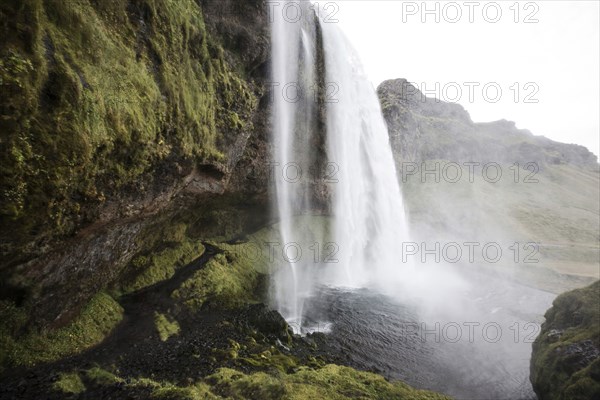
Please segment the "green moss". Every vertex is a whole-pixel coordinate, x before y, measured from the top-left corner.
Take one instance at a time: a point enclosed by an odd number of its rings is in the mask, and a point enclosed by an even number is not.
[[[317,369],[302,367],[295,373],[284,373],[277,371],[273,373],[260,372],[248,374],[229,368],[221,368],[217,372],[194,384],[186,387],[177,386],[169,382],[158,382],[145,378],[129,379],[125,385],[128,389],[143,388],[151,388],[152,398],[171,399],[248,399],[275,400],[334,399],[338,400],[351,399],[396,399],[419,400],[437,400],[448,399],[448,397],[429,391],[415,389],[401,382],[391,382],[376,374],[358,371],[351,368],[331,364]],[[117,377],[118,381],[94,381],[101,385],[123,384],[123,380]]]
[[[170,337],[179,333],[180,327],[177,321],[171,321],[163,314],[155,313],[155,325],[160,338],[163,341],[167,341]]]
[[[173,292],[172,297],[179,301],[192,311],[196,311],[205,306],[212,307],[228,308],[259,301],[261,296],[260,289],[268,270],[267,250],[263,247],[264,243],[251,240],[246,243],[232,245],[228,244],[217,244],[224,252],[216,255],[200,270]]]
[[[271,345],[269,349],[259,352],[255,352],[247,357],[240,358],[241,365],[246,364],[255,368],[268,371],[275,370],[282,372],[292,372],[299,367],[298,359],[293,356],[282,353],[276,348]]]
[[[188,309],[196,311],[206,306],[213,307],[230,308],[263,300],[265,289],[262,285],[265,283],[266,276],[278,266],[277,262],[282,260],[282,249],[277,224],[260,230],[245,238],[244,242],[232,244],[226,243],[210,243],[223,251],[215,256],[200,270],[173,292],[172,297],[185,305]],[[295,227],[302,232],[304,237],[310,238],[309,242],[300,244],[305,248],[309,248],[314,242],[326,243],[330,235],[329,219],[325,217],[313,216],[304,216],[294,219]]]
[[[300,364],[298,358],[292,355],[283,353],[276,347],[261,340],[259,344],[252,336],[248,336],[241,344],[230,339],[228,348],[222,349],[213,349],[213,353],[215,362],[219,359],[220,365],[228,364],[244,368],[252,367],[252,370],[271,371],[278,371],[284,373],[289,373],[295,371]],[[312,367],[321,367],[325,364],[320,360],[311,356],[305,365]],[[252,334],[256,334],[255,330]]]
[[[112,373],[99,367],[95,367],[86,371],[86,378],[99,385],[109,385],[123,382],[124,380]]]
[[[86,388],[78,373],[74,372],[72,373],[61,373],[57,381],[53,385],[53,389],[59,391],[69,394],[78,394],[84,392]]]
[[[253,290],[252,284],[256,277],[256,271],[241,271],[235,263],[230,264],[225,254],[219,254],[212,258],[202,270],[196,272],[192,277],[182,284],[180,288],[173,292],[172,297],[180,301],[191,310],[198,310],[203,306],[208,303],[225,307],[230,307],[241,304]]]
[[[199,385],[191,387],[178,387],[172,384],[153,384],[154,389],[151,396],[154,399],[192,400],[203,399],[218,399],[215,395],[211,394],[207,385]]]
[[[216,373],[206,378],[206,382],[212,385],[212,392],[226,398],[241,399],[245,398],[276,399],[305,399],[312,398],[335,399],[412,399],[416,400],[425,399],[448,399],[437,393],[421,390],[416,390],[401,382],[390,382],[378,375],[370,373],[357,371],[351,368],[334,365],[328,365],[320,369],[301,368],[297,373],[272,375],[265,373],[256,373],[248,375],[235,370],[223,368]]]
[[[13,333],[6,328],[26,319],[21,314],[25,311],[19,311],[13,306],[3,305],[2,314],[13,321],[3,320],[2,349],[0,359],[3,365],[20,365],[31,366],[37,363],[53,361],[82,351],[101,342],[121,320],[123,316],[123,308],[111,297],[107,293],[100,292],[83,308],[79,316],[72,321],[69,325],[53,331],[31,332],[15,340]]]
[[[125,293],[133,292],[171,278],[177,269],[190,263],[201,256],[205,250],[204,246],[199,242],[184,239],[184,241],[171,247],[150,255],[141,255],[134,258],[129,267],[130,271],[134,274],[134,278],[122,285],[121,291]]]
[[[186,160],[191,164],[226,163],[225,151],[229,143],[245,129],[249,129],[257,101],[248,83],[234,72],[237,68],[233,56],[227,59],[220,44],[207,32],[200,5],[194,0],[73,1],[51,0],[7,0],[0,3],[0,88],[0,131],[4,132],[0,156],[0,221],[6,232],[6,250],[18,254],[19,247],[41,234],[55,235],[70,234],[79,225],[95,218],[96,208],[112,196],[119,195],[126,187],[144,191],[167,162]]]
[[[545,315],[546,321],[542,326],[541,332],[533,345],[533,352],[531,364],[531,380],[537,393],[545,398],[558,400],[594,398],[600,396],[600,385],[597,380],[600,375],[600,359],[596,358],[585,363],[581,363],[582,352],[589,352],[600,348],[600,280],[587,287],[571,291],[563,294],[556,298],[551,309]]]
[[[209,386],[201,383],[193,386],[185,387],[177,386],[169,382],[158,382],[148,378],[130,378],[126,381],[110,372],[98,367],[86,371],[86,377],[95,384],[102,386],[122,385],[134,391],[136,389],[151,388],[151,399],[158,399],[188,400],[205,399],[216,399],[218,398],[210,393]]]
[[[600,398],[600,358],[598,358],[585,368],[573,374],[566,382],[564,386],[563,399],[584,400],[592,398]]]

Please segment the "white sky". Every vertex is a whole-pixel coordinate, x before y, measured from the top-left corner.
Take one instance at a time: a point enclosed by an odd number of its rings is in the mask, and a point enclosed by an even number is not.
[[[336,19],[359,53],[367,73],[375,86],[386,79],[405,78],[433,92],[439,82],[438,98],[449,100],[457,96],[456,86],[462,90],[462,95],[457,102],[464,106],[476,122],[506,119],[515,121],[519,127],[561,142],[582,144],[598,155],[600,151],[600,2],[596,0],[580,1],[520,1],[514,8],[515,1],[496,1],[503,14],[495,24],[487,21],[496,18],[494,2],[482,1],[472,9],[473,23],[469,22],[470,9],[466,2],[427,1],[426,7],[432,11],[438,2],[440,22],[436,23],[434,14],[426,15],[426,21],[422,22],[423,1],[379,1],[341,0],[335,1],[339,8],[335,14],[330,0],[312,1],[321,5],[323,14]],[[483,86],[489,83],[487,98],[493,100],[496,95],[495,87],[500,87],[502,94],[498,102],[485,101]],[[478,82],[480,86],[474,88],[472,102],[469,96],[469,88],[464,82]],[[447,22],[456,17],[457,8],[463,14],[458,23]],[[524,102],[528,94],[539,103]],[[539,22],[523,23],[527,16]],[[518,7],[518,24],[514,21]],[[515,103],[516,87],[519,91]]]

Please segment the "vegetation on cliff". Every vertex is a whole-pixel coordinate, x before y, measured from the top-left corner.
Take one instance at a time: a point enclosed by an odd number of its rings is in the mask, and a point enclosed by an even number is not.
[[[541,400],[571,400],[600,398],[600,280],[590,286],[565,293],[556,298],[552,306],[545,315],[546,320],[542,326],[540,334],[534,343],[531,365],[531,381],[536,392]]]
[[[269,265],[269,242],[276,241],[277,230],[270,226],[235,242],[225,243],[206,243],[204,254],[192,263],[175,269],[172,275],[118,298],[121,305],[106,294],[101,294],[70,324],[59,330],[28,337],[17,343],[9,342],[9,352],[2,361],[5,366],[24,365],[31,368],[26,391],[10,381],[22,379],[18,375],[9,377],[0,387],[0,394],[18,392],[20,398],[37,398],[42,393],[49,398],[128,398],[137,399],[158,398],[181,399],[211,398],[215,399],[228,398],[301,399],[315,397],[334,399],[366,398],[446,399],[441,394],[415,389],[401,382],[390,382],[379,375],[333,364],[339,359],[320,347],[325,345],[325,335],[316,333],[305,338],[290,335],[291,330],[281,315],[261,304],[266,292],[264,284]],[[299,221],[309,229],[322,229],[323,218],[306,219]],[[16,319],[10,309],[1,316]],[[109,332],[112,339],[100,343]],[[128,317],[120,322],[124,311]]]
[[[0,317],[2,321],[0,328],[0,368],[17,365],[32,366],[40,362],[50,362],[82,351],[101,342],[121,320],[123,316],[123,308],[111,297],[107,293],[100,292],[83,308],[79,316],[67,325],[57,330],[43,331],[30,331],[25,335],[19,336],[14,332],[26,328],[22,325],[27,321],[27,316],[11,302],[5,301],[0,302]]]
[[[532,285],[557,294],[587,285],[599,278],[600,202],[600,172],[596,156],[580,145],[559,143],[517,127],[514,122],[503,120],[486,123],[475,123],[461,105],[429,98],[405,79],[384,81],[377,89],[383,113],[386,120],[413,236],[447,242],[504,242],[508,247],[516,242],[538,244],[533,258],[524,263],[522,253],[516,263],[513,259],[490,266],[491,272]],[[479,265],[491,265],[480,258]]]
[[[14,328],[7,319],[0,323],[18,338],[40,330],[54,330],[70,323],[97,292],[107,289],[115,298],[170,278],[177,269],[203,254],[201,239],[239,234],[248,213],[258,220],[262,215],[252,208],[252,200],[233,193],[227,200],[222,198],[252,131],[262,87],[247,72],[265,57],[255,45],[251,61],[237,39],[256,36],[261,43],[269,40],[249,30],[244,20],[263,22],[258,2],[243,3],[161,0],[102,1],[90,0],[7,0],[0,3],[0,147],[0,270],[2,298],[28,320]],[[215,29],[215,12],[228,4],[235,7],[227,17],[228,24]],[[263,184],[255,175],[252,188],[244,188],[248,194]]]
[[[228,147],[243,131],[251,128],[250,117],[256,106],[257,101],[249,85],[226,59],[222,45],[207,31],[201,7],[194,0],[74,1],[8,0],[0,4],[0,82],[3,95],[0,101],[0,129],[3,133],[0,156],[0,222],[3,226],[2,253],[13,256],[33,239],[54,239],[98,218],[99,210],[106,200],[130,191],[147,191],[159,175],[195,166],[208,165],[224,171],[228,168]]]

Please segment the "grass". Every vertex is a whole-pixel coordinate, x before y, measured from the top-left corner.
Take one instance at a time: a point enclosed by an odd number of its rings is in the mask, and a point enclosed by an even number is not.
[[[166,315],[159,313],[155,313],[155,326],[160,338],[163,342],[168,340],[171,336],[176,335],[180,332],[180,327],[177,321],[170,321]]]
[[[159,382],[146,378],[129,379],[127,382],[111,373],[97,368],[91,374],[89,370],[86,375],[93,383],[105,386],[119,384],[133,392],[137,389],[151,389],[151,398],[158,399],[162,398],[187,400],[198,399],[242,399],[253,398],[267,400],[297,400],[315,398],[339,400],[352,399],[383,399],[436,400],[448,399],[448,397],[429,391],[415,389],[401,382],[391,382],[376,374],[358,371],[348,367],[330,364],[316,369],[301,367],[297,372],[288,374],[279,372],[271,374],[262,372],[248,374],[229,368],[222,368],[204,379],[184,387],[167,382]],[[111,375],[110,381],[104,378]]]
[[[214,256],[203,268],[197,271],[177,289],[172,294],[172,298],[185,306],[188,310],[197,311],[204,307],[229,308],[263,301],[266,292],[265,283],[268,275],[271,271],[271,263],[269,259],[269,242],[273,241],[277,234],[273,228],[265,228],[247,237],[243,242],[231,244],[225,243],[211,243],[223,252]]]
[[[190,263],[201,256],[205,250],[204,246],[200,242],[191,240],[186,238],[182,242],[174,244],[171,247],[155,253],[146,255],[139,255],[133,259],[128,268],[135,278],[129,280],[125,280],[121,285],[121,293],[130,293],[152,285],[158,282],[170,279],[175,273],[177,269]]]
[[[283,265],[282,244],[277,225],[261,229],[245,238],[243,242],[233,244],[223,243],[212,243],[224,252],[215,256],[201,269],[172,293],[172,297],[189,309],[196,311],[206,307],[232,308],[244,304],[249,304],[264,300],[264,296],[266,292],[264,285],[267,275]],[[309,249],[313,243],[325,244],[331,236],[330,218],[318,216],[303,216],[293,219],[300,238],[304,241],[299,242],[303,249]],[[306,251],[304,257],[314,258],[314,255]]]
[[[469,183],[469,171],[467,167],[462,167],[462,179],[456,183],[442,181],[435,183],[431,174],[423,184],[419,173],[408,177],[402,188],[408,216],[411,221],[411,229],[415,240],[450,242],[500,242],[504,249],[516,242],[522,243],[535,242],[541,244],[536,258],[539,262],[535,264],[522,264],[526,252],[520,255],[520,263],[512,263],[512,254],[506,250],[506,259],[511,262],[510,266],[522,270],[530,266],[543,267],[554,273],[585,276],[598,280],[600,257],[598,226],[600,222],[599,174],[568,165],[549,165],[537,174],[538,183],[526,183],[522,181],[528,172],[520,169],[520,182],[514,183],[514,174],[509,165],[502,165],[502,179],[494,184],[483,180],[481,167],[475,168],[474,183]],[[433,162],[440,162],[440,170],[449,160],[432,160],[427,162],[428,169],[433,169]],[[563,288],[552,289],[556,294],[573,288],[566,281]],[[424,169],[419,162],[418,172]]]
[[[53,385],[53,389],[68,394],[78,394],[84,392],[86,388],[78,373],[61,373],[57,381]]]
[[[0,312],[2,316],[2,337],[0,341],[0,363],[4,366],[16,365],[31,366],[41,362],[50,362],[82,351],[101,342],[121,320],[123,316],[123,309],[114,299],[104,292],[100,292],[83,308],[78,317],[66,326],[52,331],[31,332],[15,340],[9,328],[16,330],[26,319],[21,310],[6,302],[2,302]]]
[[[211,259],[204,268],[198,271],[173,292],[172,297],[183,304],[189,309],[195,311],[199,310],[203,307],[210,307],[229,308],[257,301],[261,298],[257,291],[261,277],[265,277],[242,253],[242,249],[248,247],[240,244],[240,246],[232,246],[222,254],[218,254]],[[261,262],[257,262],[257,266],[263,265]]]

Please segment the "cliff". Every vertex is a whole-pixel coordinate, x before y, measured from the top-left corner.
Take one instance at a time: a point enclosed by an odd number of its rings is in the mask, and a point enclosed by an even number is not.
[[[412,388],[401,382],[390,382],[378,375],[336,365],[348,362],[329,348],[324,335],[292,336],[284,318],[261,303],[266,301],[269,269],[264,244],[278,232],[269,226],[269,116],[273,93],[269,93],[270,36],[266,3],[259,0],[123,0],[111,1],[7,0],[0,3],[0,227],[0,398],[140,398],[286,398],[329,397],[444,399],[442,395]],[[314,175],[304,182],[314,188],[316,207],[324,211],[327,195],[318,173],[324,149],[323,110],[319,105],[312,139],[316,146]],[[313,37],[322,69],[318,28]],[[321,70],[319,98],[324,97]],[[299,113],[307,113],[313,108],[306,105]]]
[[[387,122],[391,141],[400,162],[418,162],[435,159],[451,160],[456,162],[475,161],[509,163],[519,162],[523,164],[534,160],[542,167],[549,165],[572,165],[598,171],[598,158],[583,146],[556,142],[542,136],[535,136],[527,130],[517,129],[514,122],[503,120],[486,123],[474,123],[465,109],[458,104],[445,102],[426,96],[405,79],[384,81],[377,89],[381,102],[383,114]]]
[[[553,307],[546,312],[541,331],[534,343],[531,364],[531,381],[536,392],[541,400],[554,399],[558,400],[567,399],[577,400],[600,398],[600,280],[585,288],[575,290],[561,295],[553,303]]]
[[[57,327],[70,320],[95,293],[131,274],[131,259],[163,247],[175,247],[184,238],[229,236],[267,220],[267,124],[269,104],[264,85],[268,62],[269,39],[263,2],[139,0],[127,2],[12,0],[0,4],[0,83],[2,87],[0,129],[2,133],[0,159],[0,234],[2,295],[30,311],[35,325]]]
[[[598,267],[600,256],[598,227],[600,223],[600,175],[597,157],[583,146],[559,143],[516,127],[515,123],[505,120],[475,124],[462,106],[427,97],[403,78],[383,82],[377,89],[388,130],[414,239],[418,241],[500,243],[506,254],[513,243],[536,243],[537,249],[534,258],[525,263],[523,253],[516,262],[510,257],[505,257],[497,264],[482,262],[478,265],[492,273],[516,280],[559,294],[565,291],[587,285],[600,277]]]

